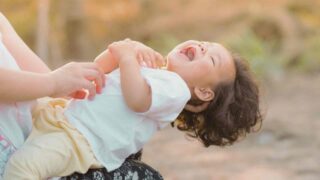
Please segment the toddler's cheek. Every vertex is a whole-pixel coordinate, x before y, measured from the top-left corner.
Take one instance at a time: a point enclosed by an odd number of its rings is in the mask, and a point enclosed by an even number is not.
[[[212,69],[212,64],[211,64],[204,62],[203,63],[199,63],[197,67],[197,69],[199,72],[197,73],[204,74],[205,76],[205,74],[209,75],[208,74]]]

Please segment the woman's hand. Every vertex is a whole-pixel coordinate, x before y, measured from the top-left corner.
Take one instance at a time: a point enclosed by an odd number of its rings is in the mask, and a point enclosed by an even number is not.
[[[136,60],[137,60],[140,65],[152,68],[158,68],[165,65],[165,61],[162,55],[151,48],[139,42],[126,39],[126,40],[115,42],[110,45],[109,45],[108,49],[109,49],[114,59],[118,60],[118,61],[135,59]]]
[[[88,98],[92,100],[96,93],[100,93],[103,86],[105,82],[105,76],[98,67],[97,63],[81,63],[71,62],[54,71],[50,72],[49,75],[53,86],[52,91],[51,97],[57,97],[70,96],[74,98],[82,99],[86,96],[85,89],[89,92]]]

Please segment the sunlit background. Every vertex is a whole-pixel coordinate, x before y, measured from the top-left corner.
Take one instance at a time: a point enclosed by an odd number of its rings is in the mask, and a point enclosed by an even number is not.
[[[198,142],[190,140],[180,132],[169,127],[158,133],[144,149],[143,160],[151,166],[161,172],[165,179],[180,180],[240,180],[279,180],[298,179],[315,180],[320,179],[320,20],[320,0],[314,0],[129,0],[0,0],[0,11],[5,14],[17,31],[30,47],[53,69],[71,61],[91,61],[113,41],[129,38],[143,42],[165,55],[172,48],[180,42],[191,39],[220,42],[233,51],[240,54],[248,60],[260,83],[263,114],[265,115],[265,120],[261,131],[248,135],[247,138],[229,147],[216,147],[204,148]]]

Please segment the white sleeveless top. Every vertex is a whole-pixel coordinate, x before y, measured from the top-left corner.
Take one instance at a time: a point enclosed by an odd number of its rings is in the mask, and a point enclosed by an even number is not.
[[[32,123],[31,109],[32,105],[35,101],[29,101],[25,102],[5,103],[0,102],[0,146],[5,144],[4,140],[8,141],[15,149],[21,146],[31,131]],[[5,46],[2,41],[2,36],[0,31],[0,67],[3,68],[15,70],[20,70],[20,69],[15,60]],[[1,148],[0,153],[1,155]]]

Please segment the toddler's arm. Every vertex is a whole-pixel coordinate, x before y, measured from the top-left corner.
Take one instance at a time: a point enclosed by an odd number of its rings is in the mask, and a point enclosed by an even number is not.
[[[113,57],[109,50],[110,49],[107,49],[97,56],[94,61],[95,62],[99,65],[98,66],[102,71],[105,74],[109,73],[118,67],[118,63]]]
[[[141,74],[139,61],[144,61],[145,59],[147,65],[151,65],[151,67],[156,67],[157,62],[163,62],[162,56],[150,48],[138,42],[127,40],[113,43],[108,47],[111,53],[115,60],[119,62],[120,73],[121,79],[121,87],[123,94],[125,100],[127,104],[133,111],[138,112],[144,112],[148,110],[151,104],[151,91],[150,87],[145,80]],[[143,57],[145,57],[144,60],[142,59]]]

